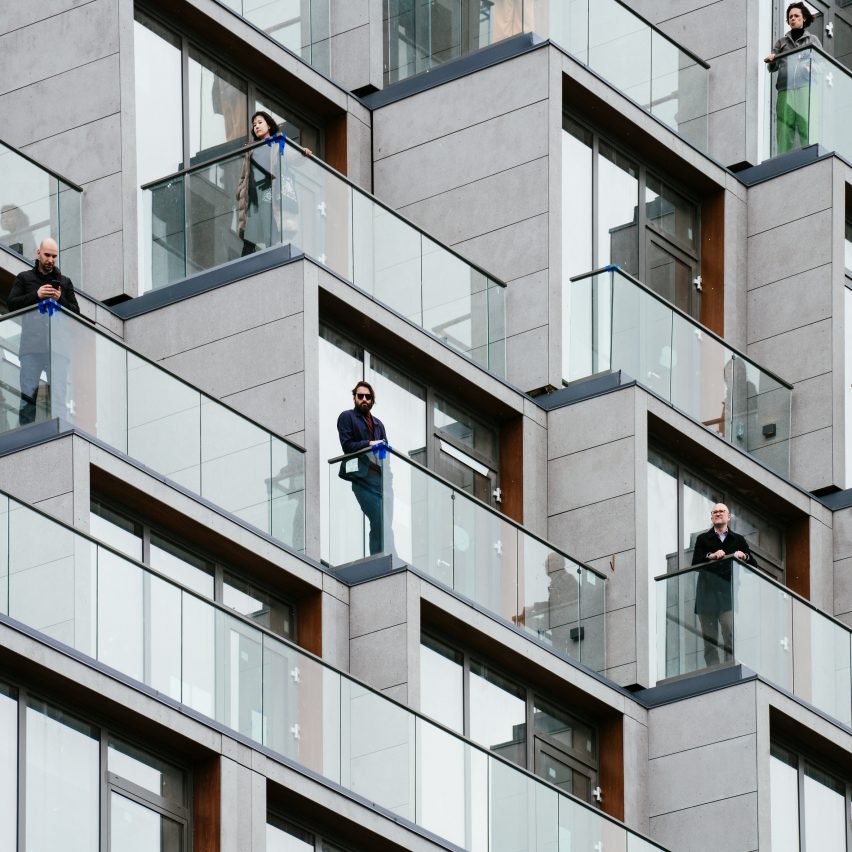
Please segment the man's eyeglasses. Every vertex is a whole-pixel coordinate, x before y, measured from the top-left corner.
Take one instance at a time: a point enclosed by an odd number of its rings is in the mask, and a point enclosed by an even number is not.
[[[724,510],[713,510],[712,512],[711,510],[711,515],[724,514],[727,512]]]
[[[372,394],[368,393],[355,393],[356,399],[360,399],[367,400],[367,401],[372,400]]]

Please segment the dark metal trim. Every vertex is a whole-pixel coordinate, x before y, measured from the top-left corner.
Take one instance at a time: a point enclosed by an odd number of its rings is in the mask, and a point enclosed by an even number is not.
[[[26,160],[35,166],[66,184],[68,187],[81,193],[84,191],[81,186],[40,163],[31,157],[0,139],[0,144],[19,156]]]

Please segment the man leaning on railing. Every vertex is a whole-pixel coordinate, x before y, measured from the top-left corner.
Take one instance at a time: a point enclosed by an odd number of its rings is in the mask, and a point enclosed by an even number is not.
[[[704,643],[704,659],[707,667],[719,664],[720,631],[725,662],[733,658],[732,572],[730,560],[718,567],[710,567],[698,572],[694,610],[699,620]],[[746,539],[729,528],[731,513],[726,505],[720,503],[713,506],[710,515],[712,527],[698,536],[695,542],[692,562],[693,566],[733,556],[757,568],[756,563]]]
[[[58,415],[64,407],[68,365],[65,359],[58,356],[51,360],[49,331],[46,319],[33,310],[23,317],[19,355],[20,359],[20,425],[33,423],[36,415],[36,404],[41,373],[45,371],[51,390],[51,408]],[[58,257],[58,245],[52,238],[42,240],[36,252],[36,260],[32,269],[19,274],[13,283],[7,302],[10,310],[14,311],[44,303],[53,310],[55,304],[79,314],[80,312],[71,280],[62,274],[56,264]]]

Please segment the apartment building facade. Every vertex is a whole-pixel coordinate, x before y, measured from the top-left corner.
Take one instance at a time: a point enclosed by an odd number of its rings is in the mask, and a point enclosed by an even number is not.
[[[787,24],[779,0],[430,0],[171,0],[0,0],[0,830],[0,849],[266,852],[394,850],[852,850],[852,160],[845,117],[852,100],[851,17],[841,2],[807,3],[820,42],[763,62]],[[57,240],[60,270],[74,281],[81,315],[43,301],[12,311],[7,298],[46,237]],[[361,379],[371,384],[390,445],[343,454],[335,425]],[[753,555],[694,568],[695,543],[721,502]],[[259,110],[279,126],[270,138],[250,139],[250,121]],[[358,495],[368,482],[381,517],[366,518]],[[32,397],[23,386],[27,367],[39,377]]]

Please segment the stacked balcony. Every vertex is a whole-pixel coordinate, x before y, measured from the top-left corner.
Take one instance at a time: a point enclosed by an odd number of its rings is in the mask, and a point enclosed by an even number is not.
[[[657,577],[658,649],[658,672],[661,678],[670,678],[701,672],[721,665],[739,663],[848,726],[852,724],[852,629],[815,608],[812,604],[748,565],[730,556],[719,562]],[[731,641],[726,645],[723,631],[705,632],[702,625],[720,617],[730,619]]]
[[[70,313],[48,314],[34,308],[5,316],[0,325],[0,431],[7,432],[29,423],[59,418],[187,490],[297,550],[304,549],[304,451],[201,392]],[[35,401],[22,399],[20,375],[22,360],[32,356],[32,341],[39,341],[42,376]]]
[[[670,303],[613,266],[572,280],[565,286],[564,303],[567,344],[567,382],[611,370],[621,370],[668,403],[736,447],[749,454],[779,476],[789,477],[792,386],[766,371]]]
[[[14,499],[0,493],[0,616],[23,624],[182,705],[237,732],[311,773],[364,799],[394,818],[400,818],[463,849],[615,849],[624,852],[647,852],[661,848],[588,805],[374,691],[253,622],[251,618],[210,601]]]
[[[371,557],[389,557],[393,565],[402,562],[488,612],[516,626],[561,655],[568,656],[601,673],[605,668],[606,577],[593,569],[576,561],[559,549],[533,535],[518,524],[423,467],[391,449],[382,448],[378,451],[369,450],[329,460],[328,540],[330,565],[338,570]],[[358,502],[358,489],[376,494],[377,515],[369,524]]]
[[[303,253],[501,378],[506,375],[505,285],[441,244],[317,159],[304,155],[299,147],[277,140],[268,153],[264,142],[236,155],[224,157],[145,186],[146,242],[143,246],[143,289],[156,289],[210,268],[239,259],[246,251],[247,233],[240,235],[237,193],[241,172],[250,156],[258,153],[270,168],[259,179],[272,198],[269,228],[263,243],[253,243],[259,250],[288,244],[292,253]]]

